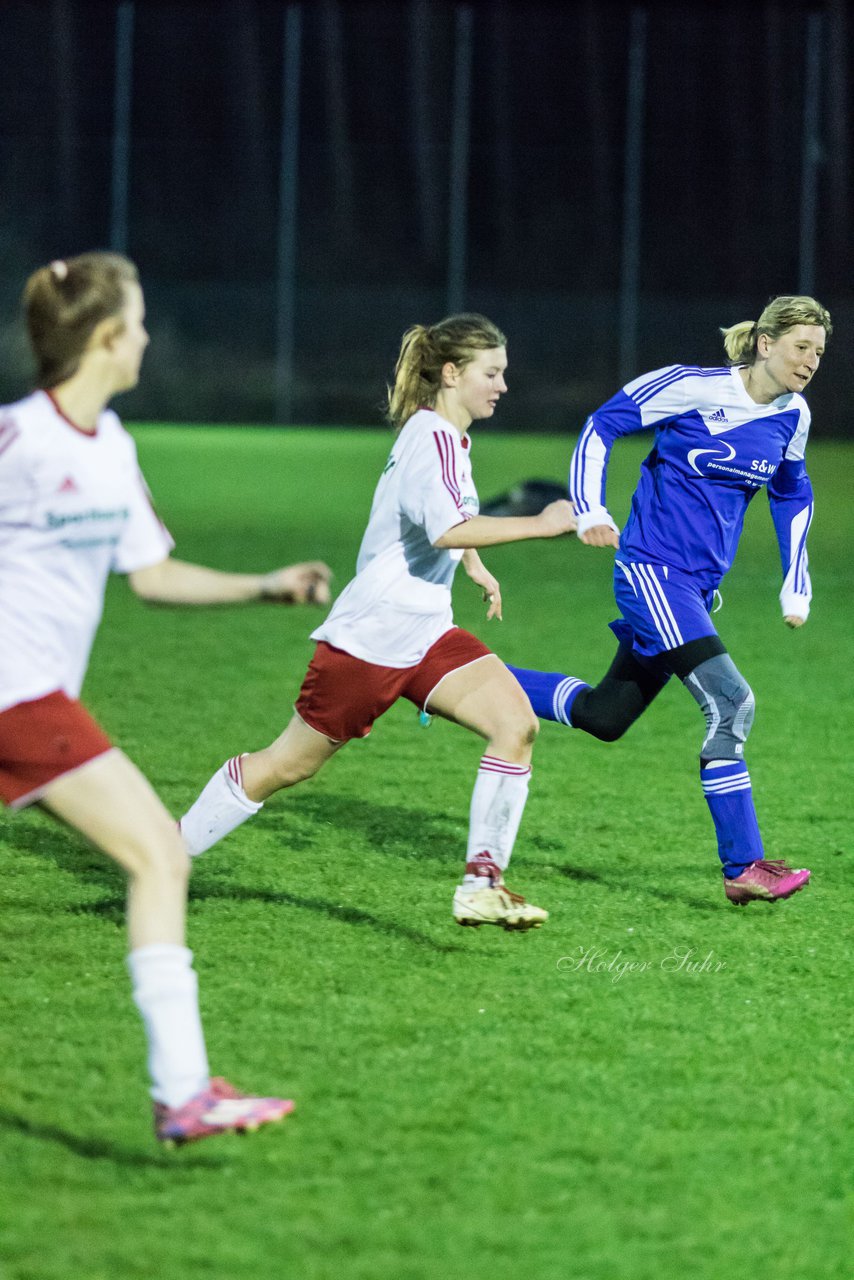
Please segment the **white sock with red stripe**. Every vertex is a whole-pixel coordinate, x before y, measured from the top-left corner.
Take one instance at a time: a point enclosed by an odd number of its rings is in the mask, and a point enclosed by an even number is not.
[[[251,801],[243,789],[241,757],[234,757],[229,760],[215,773],[187,812],[180,820],[180,829],[189,854],[194,857],[204,852],[260,810],[264,803]]]
[[[185,947],[173,944],[154,944],[132,950],[127,960],[132,982],[134,1000],[143,1018],[148,1042],[148,1065],[152,1083],[151,1094],[154,1099],[170,1107],[178,1107],[208,1086],[209,1070],[198,1005],[197,976],[192,966],[192,953]]]
[[[463,883],[469,885],[483,885],[485,876],[497,881],[508,866],[526,802],[531,774],[530,766],[514,764],[486,754],[481,760],[471,802],[469,835],[465,873]]]

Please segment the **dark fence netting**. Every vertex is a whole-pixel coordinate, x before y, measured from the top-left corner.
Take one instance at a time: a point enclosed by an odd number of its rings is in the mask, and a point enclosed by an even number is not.
[[[17,308],[23,279],[46,260],[97,247],[123,249],[138,263],[146,293],[152,339],[141,385],[120,402],[126,417],[163,421],[376,423],[403,329],[456,308],[485,311],[508,333],[511,390],[495,423],[497,429],[572,430],[628,377],[666,363],[721,363],[720,326],[755,317],[773,294],[811,292],[831,309],[836,327],[825,367],[810,394],[818,431],[848,435],[854,363],[846,358],[854,304],[854,240],[851,210],[851,20],[846,0],[807,7],[778,0],[756,3],[513,2],[200,0],[103,2],[3,0],[0,17],[7,72],[0,80],[0,396],[6,402],[27,390],[31,374]]]

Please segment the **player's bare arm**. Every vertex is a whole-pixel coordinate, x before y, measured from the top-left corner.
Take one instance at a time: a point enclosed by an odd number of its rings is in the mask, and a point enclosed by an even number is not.
[[[482,589],[484,602],[488,604],[487,621],[495,617],[502,621],[502,600],[499,582],[488,570],[481,560],[476,550],[469,548],[463,553],[462,562],[463,566],[468,576],[476,585]]]
[[[266,574],[246,574],[226,572],[168,557],[157,564],[132,572],[129,576],[130,586],[140,598],[149,603],[197,606],[265,600],[301,604],[307,603],[328,604],[330,597],[331,570],[322,562],[306,562],[280,568]]]
[[[494,517],[477,515],[449,529],[432,544],[436,547],[445,548],[478,548],[532,539],[557,537],[574,532],[577,524],[573,506],[568,500],[561,499],[547,505],[538,515],[527,517]]]

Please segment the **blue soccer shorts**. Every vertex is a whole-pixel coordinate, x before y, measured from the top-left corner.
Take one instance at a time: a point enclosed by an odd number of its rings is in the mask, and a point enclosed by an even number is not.
[[[611,624],[611,628],[621,641],[628,640],[627,625],[631,633],[632,650],[638,657],[650,659],[698,639],[718,635],[710,615],[716,591],[699,589],[694,576],[667,566],[618,559],[615,563],[614,580],[615,597],[624,619]]]

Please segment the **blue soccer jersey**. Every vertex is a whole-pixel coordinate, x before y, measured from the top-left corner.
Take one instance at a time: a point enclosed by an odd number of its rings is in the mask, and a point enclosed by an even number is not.
[[[640,479],[620,541],[621,554],[628,560],[669,566],[692,575],[701,591],[714,590],[733,562],[748,505],[759,489],[767,489],[782,560],[784,582],[780,597],[784,613],[807,617],[811,592],[805,539],[812,515],[812,490],[803,460],[811,413],[798,393],[786,393],[767,405],[755,403],[747,393],[737,367],[707,368],[675,365],[645,375],[628,384],[587,419],[571,461],[569,491],[579,517],[579,534],[599,524],[614,524],[605,505],[606,470],[610,451],[616,438],[646,429],[655,429],[654,446],[642,465]]]

